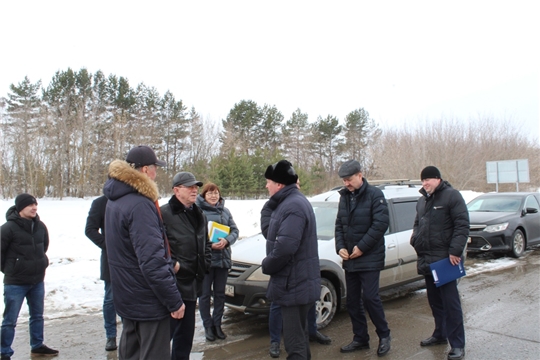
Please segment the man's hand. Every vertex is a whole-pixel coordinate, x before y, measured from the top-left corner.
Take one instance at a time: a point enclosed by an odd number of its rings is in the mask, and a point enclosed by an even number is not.
[[[340,249],[338,254],[339,254],[340,257],[344,260],[349,260],[350,257],[348,252],[347,249],[343,248],[341,249]]]
[[[351,259],[357,258],[363,255],[363,252],[356,246],[354,246],[352,254],[348,257]]]
[[[174,266],[174,270],[175,274],[178,273],[179,269],[180,269],[180,265],[179,262],[176,262]]]
[[[452,265],[454,265],[454,266],[459,264],[461,260],[461,257],[452,255],[450,253],[449,258],[449,259]]]
[[[185,308],[185,304],[181,304],[183,305],[176,311],[171,313],[171,315],[174,319],[178,319],[178,320],[183,318],[184,316]]]

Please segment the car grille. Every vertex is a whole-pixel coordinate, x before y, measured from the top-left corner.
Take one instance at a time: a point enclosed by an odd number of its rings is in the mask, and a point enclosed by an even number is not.
[[[475,224],[471,224],[470,227],[470,232],[474,233],[475,232],[479,232],[484,230],[487,226],[487,225],[480,224],[476,225]]]
[[[241,276],[247,269],[251,268],[252,265],[243,263],[233,262],[230,270],[228,276],[231,278],[237,278]]]

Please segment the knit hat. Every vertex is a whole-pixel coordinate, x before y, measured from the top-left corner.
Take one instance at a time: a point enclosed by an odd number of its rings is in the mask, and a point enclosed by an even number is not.
[[[128,163],[133,164],[135,168],[139,168],[145,166],[152,165],[156,165],[162,167],[166,166],[166,162],[158,160],[153,150],[149,147],[144,145],[140,145],[131,149],[127,155],[126,160]]]
[[[25,208],[30,205],[35,204],[37,205],[38,203],[35,197],[31,195],[26,193],[23,193],[18,195],[15,199],[15,205],[17,212],[20,212]]]
[[[190,187],[194,185],[198,185],[199,187],[203,185],[203,183],[197,180],[193,174],[189,172],[178,172],[173,178],[173,188],[177,186],[182,185],[188,187]]]
[[[289,161],[285,160],[281,160],[273,165],[268,166],[264,174],[265,178],[281,184],[288,185],[297,183],[298,177],[292,165]]]
[[[421,180],[428,179],[439,179],[441,178],[441,174],[439,170],[439,169],[434,166],[426,166],[421,172]]]
[[[338,171],[338,175],[342,178],[346,178],[356,174],[362,171],[362,168],[360,164],[357,160],[350,160],[344,163],[343,163]]]

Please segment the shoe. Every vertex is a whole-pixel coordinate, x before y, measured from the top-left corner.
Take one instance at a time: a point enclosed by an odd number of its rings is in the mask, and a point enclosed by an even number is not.
[[[451,348],[450,352],[448,354],[448,360],[459,360],[464,358],[465,354],[465,349],[463,348]]]
[[[442,345],[448,343],[447,339],[444,339],[436,338],[432,336],[433,337],[430,337],[421,341],[420,344],[422,346]]]
[[[213,329],[213,327],[205,327],[205,336],[208,341],[215,341],[216,339]]]
[[[271,342],[269,353],[272,358],[278,358],[280,355],[280,343],[276,342]]]
[[[10,356],[6,355],[1,355],[0,358],[0,360],[10,360],[11,358]]]
[[[380,339],[378,348],[377,353],[378,356],[383,356],[387,354],[391,347],[391,338],[389,335],[388,337]]]
[[[331,339],[328,336],[324,335],[318,331],[317,331],[315,335],[310,335],[309,339],[313,342],[317,342],[324,345],[327,345],[331,343]]]
[[[225,334],[224,334],[221,328],[221,326],[216,326],[213,328],[215,336],[220,339],[224,339],[228,336]]]
[[[351,352],[364,349],[369,349],[369,343],[361,343],[353,340],[352,342],[347,345],[341,347],[340,352],[345,353]]]
[[[47,356],[56,356],[60,353],[58,352],[60,351],[52,349],[43,344],[39,347],[31,350],[31,354],[37,354]]]
[[[113,351],[117,349],[116,337],[110,337],[112,338],[107,338],[106,344],[105,346],[105,350],[108,351]]]

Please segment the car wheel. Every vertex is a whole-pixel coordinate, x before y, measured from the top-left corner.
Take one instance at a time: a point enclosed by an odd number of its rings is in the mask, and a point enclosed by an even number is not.
[[[526,243],[525,237],[521,230],[520,231],[519,229],[514,232],[511,245],[512,251],[511,249],[510,255],[517,258],[523,255],[525,249]]]
[[[316,305],[317,325],[318,329],[322,329],[328,325],[336,314],[338,300],[336,291],[334,286],[331,281],[325,278],[321,278],[321,290],[320,299],[316,301]]]

